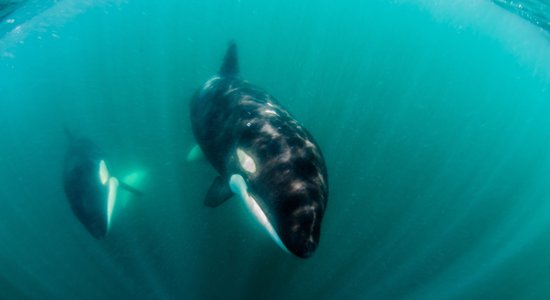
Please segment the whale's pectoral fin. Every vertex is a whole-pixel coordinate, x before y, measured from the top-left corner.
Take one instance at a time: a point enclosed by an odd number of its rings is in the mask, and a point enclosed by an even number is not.
[[[204,160],[204,155],[199,145],[197,144],[192,147],[187,156],[187,161],[193,161],[200,160]]]
[[[204,201],[204,205],[210,207],[216,207],[218,206],[230,198],[233,194],[227,182],[227,180],[223,180],[221,176],[217,176],[214,181],[210,187],[207,193]]]

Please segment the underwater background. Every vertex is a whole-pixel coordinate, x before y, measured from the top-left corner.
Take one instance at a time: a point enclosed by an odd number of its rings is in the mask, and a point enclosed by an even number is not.
[[[316,1],[204,0],[178,1],[110,0],[2,1],[0,10],[0,299],[550,299],[550,60],[549,9],[545,1],[431,0]],[[185,160],[194,143],[189,121],[189,101],[195,90],[217,71],[228,41],[232,39],[238,43],[242,77],[270,92],[313,134],[324,153],[329,173],[330,193],[318,250],[306,261],[282,252],[235,198],[212,210],[201,203],[216,173],[206,162]],[[64,193],[62,179],[63,158],[68,144],[62,125],[98,143],[109,155],[113,173],[136,184],[146,195],[135,199],[121,193],[110,234],[103,241],[92,238],[72,213]]]

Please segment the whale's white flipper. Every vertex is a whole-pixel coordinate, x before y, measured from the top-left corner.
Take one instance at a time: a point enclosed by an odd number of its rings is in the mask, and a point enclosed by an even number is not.
[[[109,179],[108,197],[107,218],[107,231],[108,233],[111,225],[111,222],[113,210],[115,206],[117,194],[117,191],[119,183],[117,179],[118,178],[112,177],[110,178]]]
[[[286,246],[282,242],[277,233],[270,222],[265,214],[254,198],[248,194],[248,189],[243,177],[238,174],[233,174],[230,179],[229,185],[232,191],[240,197],[245,203],[250,212],[254,215],[257,220],[268,232],[271,237],[279,247],[283,249],[285,252],[290,253]]]

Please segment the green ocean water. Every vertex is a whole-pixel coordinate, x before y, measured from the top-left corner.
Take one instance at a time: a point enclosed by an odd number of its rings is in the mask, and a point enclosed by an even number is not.
[[[65,0],[49,2],[47,6],[24,6],[4,17],[0,48],[0,299],[550,299],[550,40],[544,30],[488,1],[301,1],[106,1]],[[232,39],[238,43],[242,76],[269,91],[314,135],[324,153],[329,172],[330,194],[318,251],[306,261],[283,253],[256,223],[236,198],[213,210],[201,204],[216,172],[205,162],[186,162],[187,153],[194,145],[189,118],[189,101],[194,91],[217,71],[228,41]],[[112,229],[107,239],[95,241],[73,215],[64,194],[62,182],[63,158],[67,145],[63,124],[90,138],[109,153],[113,173],[123,175],[139,169],[147,174],[140,186],[146,196],[118,202]]]

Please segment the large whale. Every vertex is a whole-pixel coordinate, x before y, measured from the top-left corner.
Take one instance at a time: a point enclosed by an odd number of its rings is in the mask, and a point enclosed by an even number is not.
[[[191,120],[193,132],[202,153],[220,175],[215,179],[206,195],[205,204],[212,207],[219,205],[235,194],[240,197],[277,244],[284,250],[302,258],[309,257],[316,249],[319,242],[321,224],[327,204],[328,192],[328,182],[327,171],[322,153],[314,139],[304,127],[268,93],[240,78],[236,44],[231,42],[226,52],[224,60],[218,73],[207,81],[195,94],[191,102]]]
[[[66,128],[64,128],[70,143],[65,156],[63,174],[64,189],[71,208],[77,218],[94,238],[99,239],[106,236],[111,226],[113,209],[117,198],[117,191],[119,187],[137,195],[141,195],[141,192],[120,181],[115,177],[110,174],[107,166],[105,153],[94,143],[90,140],[86,138],[76,137]]]

